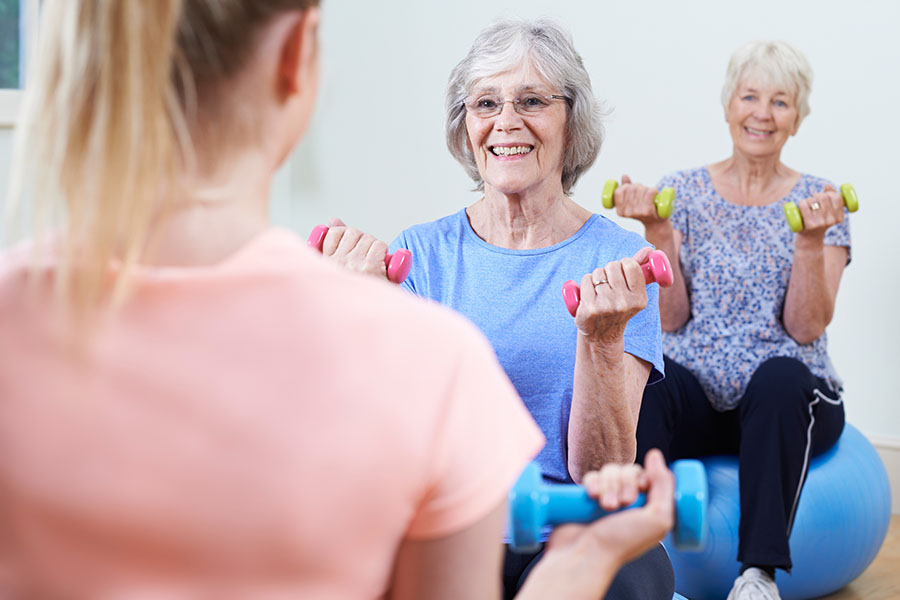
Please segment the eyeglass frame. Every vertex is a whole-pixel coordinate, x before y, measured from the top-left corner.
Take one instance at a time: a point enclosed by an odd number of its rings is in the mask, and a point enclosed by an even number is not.
[[[469,107],[470,102],[464,100],[462,103],[467,112],[471,112],[475,116],[482,119],[491,118],[501,114],[506,103],[512,103],[516,113],[522,116],[534,116],[549,107],[550,100],[564,100],[568,103],[572,101],[566,96],[558,94],[543,95],[538,93],[531,92],[522,94],[524,96],[538,97],[548,102],[547,106],[542,106],[539,110],[531,112],[519,109],[520,105],[518,102],[521,98],[517,97],[512,99],[500,99],[496,111],[489,114],[481,115]],[[490,95],[485,94],[477,98],[472,102],[475,102]]]

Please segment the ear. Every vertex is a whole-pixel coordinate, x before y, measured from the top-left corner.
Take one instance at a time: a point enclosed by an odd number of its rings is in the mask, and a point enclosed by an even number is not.
[[[317,68],[318,54],[318,29],[320,18],[320,9],[316,6],[303,11],[297,19],[293,22],[283,40],[281,47],[278,66],[278,82],[279,92],[283,98],[297,93],[303,89],[305,83]]]

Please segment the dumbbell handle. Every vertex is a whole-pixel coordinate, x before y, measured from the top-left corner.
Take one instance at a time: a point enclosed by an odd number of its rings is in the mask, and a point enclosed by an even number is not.
[[[785,217],[792,231],[796,233],[802,231],[804,227],[802,216],[798,207],[794,202],[786,202],[783,207]],[[840,186],[840,191],[844,204],[849,212],[853,213],[857,211],[859,207],[857,194],[853,186],[849,183],[845,183]]]
[[[668,219],[672,214],[674,209],[675,191],[672,187],[665,187],[654,198],[654,204],[656,208],[658,216],[663,219]],[[602,205],[609,210],[615,206],[614,194],[619,184],[616,180],[612,179],[605,183],[601,196]]]
[[[410,271],[412,264],[412,256],[410,251],[406,249],[399,249],[395,254],[385,253],[385,264],[387,268],[387,275],[389,280],[398,284],[402,283],[407,277]],[[312,231],[307,242],[308,246],[322,252],[325,237],[330,227],[323,225],[317,225]]]
[[[674,280],[671,265],[665,253],[660,250],[653,250],[645,262],[640,265],[647,285],[656,281],[662,287],[671,286]],[[562,292],[565,304],[571,315],[575,316],[580,300],[580,287],[574,280],[568,280],[563,285]]]
[[[591,497],[583,486],[575,484],[547,484],[543,482],[537,463],[530,462],[509,494],[511,544],[514,550],[529,550],[538,542],[541,528],[566,523],[589,523],[615,512],[643,506],[646,502],[646,495],[641,493],[633,504],[614,511],[603,509],[595,498]],[[676,546],[685,549],[700,549],[705,542],[707,524],[708,488],[705,469],[698,460],[686,459],[673,462],[676,485],[674,498],[675,510],[675,525],[673,535]]]
[[[566,523],[589,523],[616,511],[609,511],[601,507],[597,500],[589,495],[583,486],[570,484],[560,484],[552,486],[548,485],[541,493],[546,496],[546,525],[554,525]],[[642,507],[646,501],[646,495],[641,493],[635,502],[618,510]]]

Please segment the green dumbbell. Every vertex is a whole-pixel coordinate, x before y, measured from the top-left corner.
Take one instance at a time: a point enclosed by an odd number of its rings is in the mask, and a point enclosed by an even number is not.
[[[796,233],[803,230],[804,227],[801,213],[797,205],[793,202],[786,202],[784,205],[784,213],[791,230]],[[859,206],[856,192],[851,184],[845,183],[840,186],[840,192],[845,205],[848,211],[852,213],[857,211]]]
[[[666,187],[655,196],[654,201],[658,216],[663,219],[667,219],[672,215],[674,207],[675,191],[672,187]],[[619,184],[616,180],[608,180],[605,184],[601,195],[602,205],[608,209],[613,208],[615,204],[614,199],[614,194]]]

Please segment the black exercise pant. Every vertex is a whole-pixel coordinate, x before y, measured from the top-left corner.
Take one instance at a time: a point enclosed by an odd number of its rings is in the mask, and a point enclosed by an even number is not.
[[[679,364],[665,358],[665,380],[645,388],[637,430],[637,462],[642,463],[645,453],[653,447],[662,450],[668,461],[719,454],[737,455],[739,459],[740,518],[738,556],[740,563],[782,568],[789,571],[792,566],[788,542],[796,508],[811,458],[825,451],[837,441],[844,426],[844,410],[840,398],[824,380],[812,374],[804,363],[792,358],[778,357],[764,361],[754,374],[736,408],[721,413],[713,409],[695,376]]]

